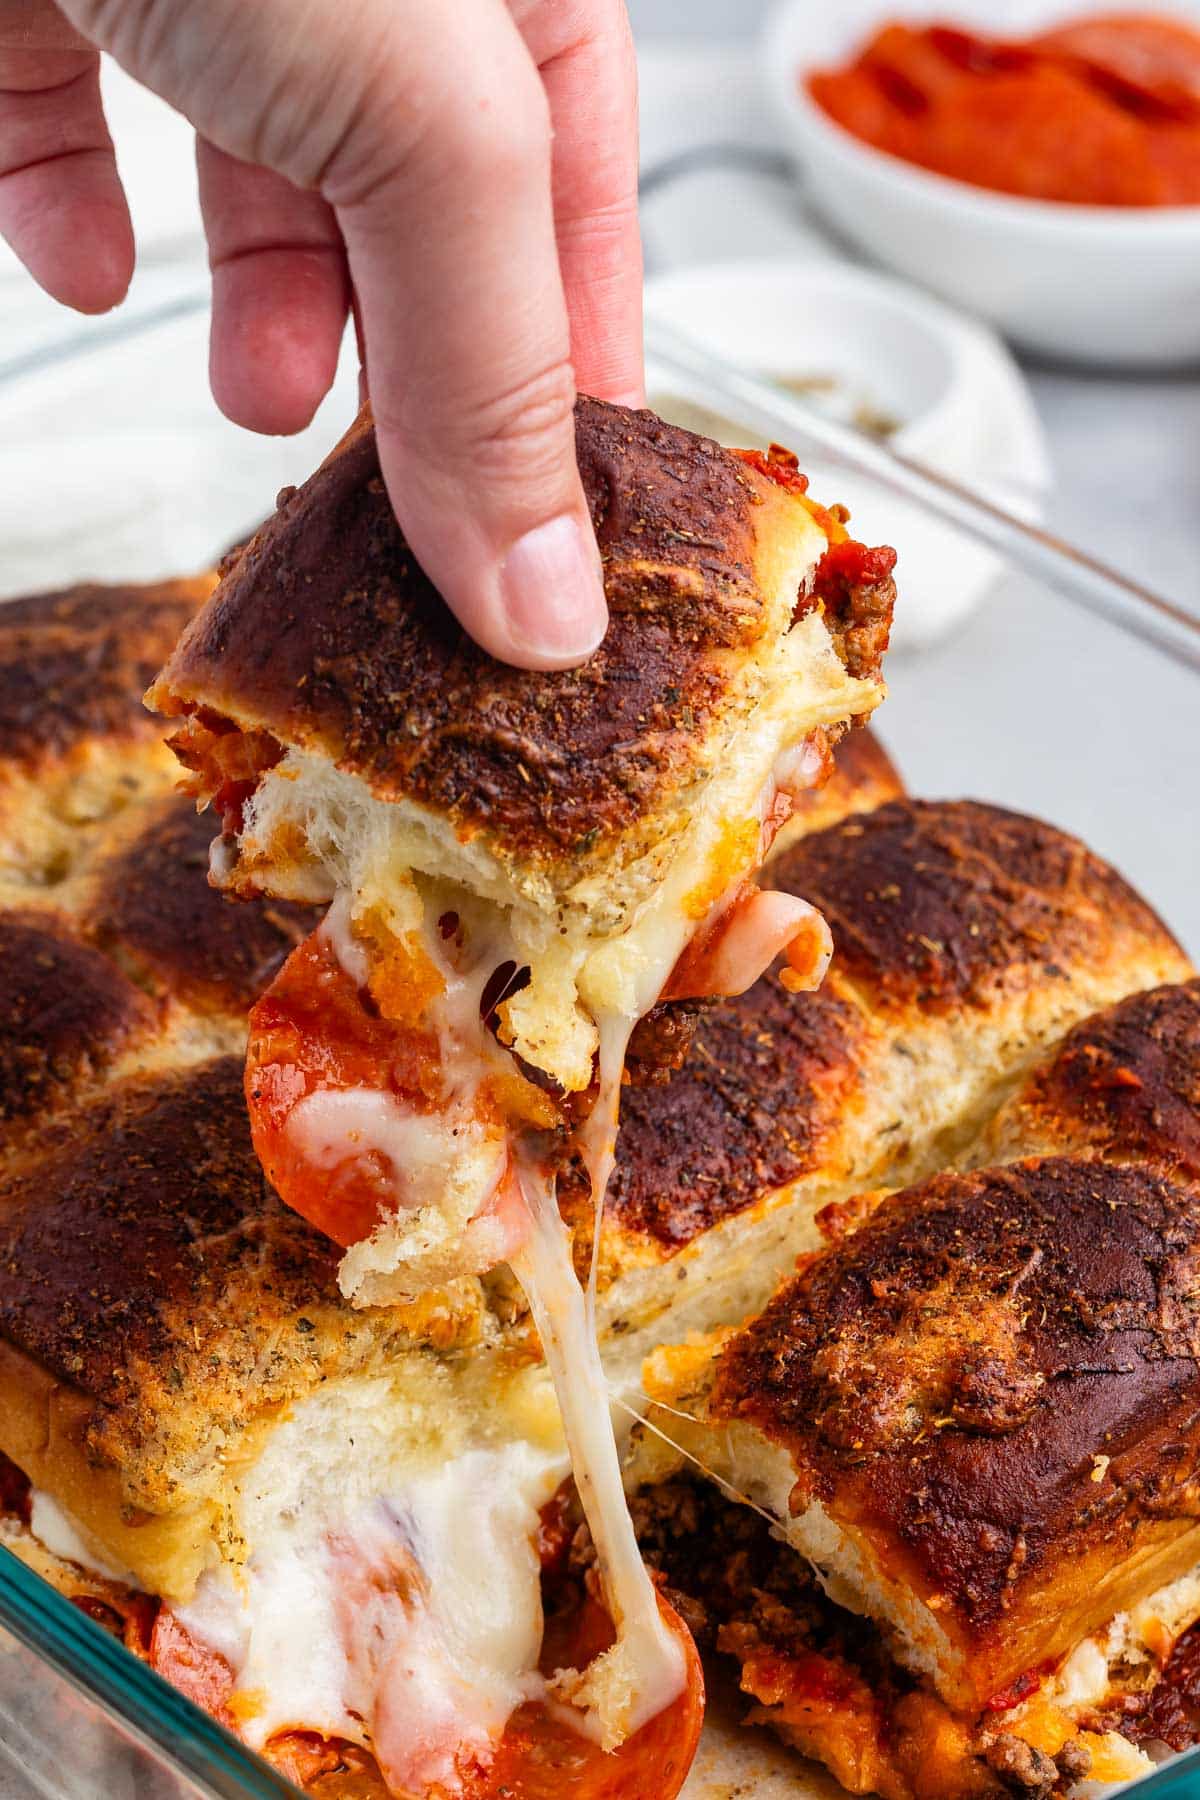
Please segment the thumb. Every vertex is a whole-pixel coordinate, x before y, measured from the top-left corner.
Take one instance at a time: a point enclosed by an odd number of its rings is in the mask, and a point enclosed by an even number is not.
[[[568,320],[556,247],[551,188],[551,132],[546,98],[538,73],[501,0],[475,7],[430,9],[423,23],[422,93],[424,113],[395,166],[365,179],[361,147],[348,141],[344,161],[328,168],[321,186],[337,212],[362,313],[369,383],[383,471],[395,509],[417,559],[472,636],[495,657],[533,669],[571,666],[593,651],[607,624],[599,555],[576,465]],[[366,116],[360,128],[381,142],[381,120]],[[411,37],[405,80],[415,72]]]

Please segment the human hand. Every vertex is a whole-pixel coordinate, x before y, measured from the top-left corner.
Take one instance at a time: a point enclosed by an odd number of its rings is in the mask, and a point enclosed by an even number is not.
[[[641,267],[636,215],[636,88],[632,52],[622,0],[233,0],[0,0],[0,231],[50,294],[83,312],[102,312],[121,301],[133,273],[134,238],[99,97],[99,49],[180,110],[196,129],[201,204],[214,282],[210,377],[221,410],[249,429],[284,434],[304,427],[332,382],[348,307],[354,297],[387,489],[416,556],[465,626],[491,654],[528,667],[569,667],[596,645],[607,623],[598,555],[574,460],[574,387],[634,405],[641,401]]]

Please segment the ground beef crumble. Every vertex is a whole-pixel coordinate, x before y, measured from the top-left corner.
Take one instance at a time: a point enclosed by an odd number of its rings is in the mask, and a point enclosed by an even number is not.
[[[702,1652],[723,1651],[743,1659],[757,1648],[769,1648],[789,1657],[816,1655],[828,1659],[832,1669],[867,1681],[884,1698],[910,1690],[915,1681],[891,1662],[876,1627],[828,1600],[805,1561],[781,1545],[764,1518],[747,1506],[728,1500],[707,1480],[682,1477],[632,1497],[631,1511],[643,1559],[662,1581],[668,1598],[686,1621]],[[575,1532],[568,1561],[571,1571],[594,1581],[594,1550],[585,1524]]]
[[[1087,1750],[1075,1740],[1069,1740],[1054,1757],[1032,1746],[1014,1734],[1005,1732],[994,1738],[984,1754],[984,1759],[1006,1788],[1023,1800],[1048,1800],[1088,1774],[1091,1760]]]

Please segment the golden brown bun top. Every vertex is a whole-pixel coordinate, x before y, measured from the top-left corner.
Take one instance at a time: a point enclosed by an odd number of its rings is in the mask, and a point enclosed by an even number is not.
[[[1158,917],[1120,876],[1073,837],[1032,819],[979,803],[898,800],[805,837],[769,866],[763,881],[809,898],[829,920],[836,948],[830,972],[817,994],[788,994],[772,970],[748,994],[703,1013],[689,1059],[666,1086],[629,1086],[623,1092],[617,1163],[605,1208],[615,1258],[622,1233],[667,1255],[787,1182],[846,1169],[858,1154],[864,1106],[900,1058],[914,1066],[910,1039],[939,1019],[964,1033],[964,1057],[1011,1061],[1049,1041],[1096,1001],[1191,969]],[[909,1121],[884,1119],[867,1126],[875,1151],[903,1154]],[[565,1195],[582,1227],[587,1218],[583,1184]],[[926,1082],[946,1079],[935,1065]]]
[[[891,1561],[937,1601],[939,1615],[978,1638],[1004,1623],[1024,1589],[1061,1573],[1089,1539],[1106,1541],[1109,1560],[1118,1563],[1140,1521],[1195,1511],[1194,1472],[1200,1432],[1196,1403],[1200,1388],[1200,1192],[1144,1170],[1049,1158],[970,1174],[946,1174],[884,1202],[861,1229],[813,1261],[721,1356],[712,1408],[714,1418],[747,1418],[788,1449],[804,1496],[811,1495],[890,1546]]]
[[[289,905],[232,907],[206,885],[211,827],[173,787],[177,770],[161,744],[163,728],[137,697],[144,670],[213,588],[212,576],[141,586],[81,587],[4,603],[0,611],[0,1152],[61,1109],[76,1107],[118,1070],[242,1044],[246,1010],[317,915]]]
[[[1070,978],[1070,969],[1117,943],[1130,952],[1174,943],[1165,926],[1123,878],[1067,832],[1023,815],[975,802],[904,802],[885,806],[866,819],[852,817],[802,841],[785,864],[772,870],[774,884],[802,894],[823,911],[834,937],[838,969],[847,981],[867,986],[880,1007],[948,1010],[986,1005],[996,984],[1033,990]]]
[[[10,1139],[18,1126],[53,1110],[131,1044],[154,1037],[159,1023],[154,1003],[111,960],[78,939],[67,922],[51,912],[15,911],[0,913],[0,1143]]]
[[[402,1342],[452,1343],[479,1329],[481,1300],[474,1293],[404,1311],[352,1312],[333,1279],[338,1250],[277,1202],[250,1146],[242,1084],[246,1013],[291,948],[317,921],[312,910],[282,903],[230,902],[207,884],[212,819],[173,789],[178,765],[161,751],[161,725],[141,710],[136,690],[144,676],[134,646],[174,631],[179,607],[195,606],[208,583],[171,589],[167,599],[135,587],[39,597],[12,605],[24,659],[10,662],[13,693],[48,692],[64,619],[99,621],[79,705],[91,694],[96,710],[77,719],[66,765],[32,772],[20,740],[16,762],[0,758],[14,836],[12,866],[0,868],[0,1330],[26,1390],[56,1392],[93,1467],[117,1471],[126,1503],[155,1512],[181,1507],[216,1479],[223,1445],[289,1398]],[[80,770],[88,776],[89,811],[75,818],[63,799],[78,792]],[[53,868],[42,853],[40,834],[48,819],[55,828]],[[0,1432],[0,1448],[25,1448]],[[40,1478],[54,1480],[54,1456]]]
[[[1191,967],[1158,919],[1118,875],[1063,832],[995,807],[898,801],[800,841],[780,873],[823,908],[835,936],[835,960],[823,991],[795,1005],[821,1026],[796,1060],[796,1092],[779,1100],[781,1133],[797,1146],[786,1179],[844,1166],[860,1114],[885,1140],[867,1186],[893,1185],[904,1162],[869,1103],[904,1068],[903,1101],[915,1115],[947,1080],[958,1090],[978,1064],[994,1083],[989,1111],[1038,1046],[1067,1036],[998,1118],[1013,1117],[1001,1145],[984,1129],[971,1161],[1077,1152],[973,1173],[941,1173],[890,1198],[832,1208],[825,1225],[833,1239],[720,1354],[709,1416],[748,1420],[787,1449],[799,1485],[795,1505],[812,1496],[872,1542],[889,1573],[924,1597],[970,1658],[964,1678],[980,1702],[1045,1650],[1048,1610],[1070,1631],[1100,1574],[1141,1556],[1145,1529],[1170,1531],[1195,1508],[1188,1484],[1200,1444],[1200,1346],[1187,1309],[1199,1294],[1200,1188],[1190,1185],[1196,1136],[1196,984],[1135,993]],[[953,1162],[956,1119],[928,1146],[937,1168]],[[1106,992],[1136,995],[1078,1023]],[[1074,1593],[1069,1572],[1094,1553],[1098,1564]],[[1092,1160],[1122,1145],[1126,1168]],[[1111,1079],[1094,1087],[1080,1076],[1106,1068]],[[911,1118],[897,1118],[897,1141],[912,1133]]]
[[[243,1094],[241,1057],[233,1057],[117,1083],[70,1119],[44,1130],[36,1146],[0,1165],[0,1333],[82,1400],[83,1442],[95,1463],[118,1466],[128,1499],[150,1511],[168,1511],[214,1475],[217,1457],[236,1454],[238,1438],[270,1408],[310,1391],[332,1372],[343,1372],[389,1341],[398,1314],[354,1314],[337,1291],[337,1248],[283,1205],[266,1184],[251,1144]]]
[[[201,1031],[212,1044],[241,1045],[246,1011],[318,915],[287,904],[233,906],[208,887],[205,875],[211,826],[185,797],[165,791],[128,807],[106,833],[88,832],[70,881],[53,890],[0,890],[0,1150],[11,1133],[76,1103],[117,1066],[170,1056]]]
[[[93,688],[112,694],[112,729],[83,731],[75,748],[101,765],[98,819],[60,820],[68,851],[65,874],[50,884],[36,870],[0,883],[0,1226],[5,1235],[4,1335],[83,1397],[93,1453],[119,1461],[138,1504],[158,1504],[203,1463],[196,1449],[240,1383],[245,1416],[315,1379],[313,1357],[361,1357],[402,1322],[380,1313],[369,1328],[336,1297],[327,1247],[266,1191],[248,1144],[238,1074],[246,1008],[315,916],[297,907],[227,902],[205,882],[207,824],[175,793],[152,728],[131,747],[125,721],[135,716],[126,634],[141,631],[142,593],[127,589],[100,609],[126,621],[95,653]],[[903,801],[828,828],[790,851],[771,878],[813,896],[831,916],[840,946],[828,986],[817,996],[788,996],[774,977],[703,1019],[697,1051],[668,1088],[626,1089],[620,1163],[609,1210],[615,1261],[630,1240],[667,1257],[784,1182],[842,1160],[856,1096],[937,995],[943,1018],[987,1021],[1010,989],[1027,1011],[1114,968],[1132,988],[1155,957],[1180,956],[1159,924],[1121,879],[1063,834],[989,807]],[[20,604],[31,637],[24,685],[42,681],[37,617],[62,605],[58,597]],[[248,1374],[268,1341],[280,1346],[255,1388]],[[460,1328],[449,1314],[425,1322],[436,1341]],[[295,1320],[317,1322],[316,1342]],[[842,776],[848,805],[859,789]]]
[[[1053,1057],[1039,1067],[998,1116],[984,1140],[982,1160],[994,1160],[1018,1146],[1024,1154],[1080,1151],[1110,1160],[1158,1166],[1192,1180],[1200,1180],[1200,979],[1138,994],[1086,1020],[1069,1033]]]
[[[320,914],[316,910],[284,902],[234,904],[226,901],[208,885],[207,874],[213,823],[184,795],[168,794],[140,809],[131,829],[113,831],[106,856],[95,864],[93,890],[81,923],[83,930],[135,975],[142,985],[168,992],[197,1012],[223,1011],[241,1023],[253,1003],[273,979],[287,953],[309,933]]]
[[[278,510],[232,565],[151,690],[151,703],[169,714],[195,711],[268,732],[288,746],[314,747],[390,801],[404,796],[449,818],[460,832],[489,831],[514,855],[546,861],[578,857],[665,808],[697,772],[703,752],[728,713],[733,677],[759,644],[786,631],[798,594],[780,595],[777,563],[800,534],[815,531],[808,502],[714,443],[640,413],[581,397],[576,408],[577,457],[604,564],[611,623],[605,641],[581,668],[553,673],[521,671],[493,661],[468,638],[414,560],[396,523],[380,472],[373,426],[361,423],[300,490],[283,492]],[[877,681],[893,598],[889,565],[866,580],[827,578],[826,616],[835,644],[869,681]]]
[[[314,1301],[331,1286],[329,1249],[287,1216],[266,1190],[249,1142],[240,1082],[246,1011],[317,915],[293,905],[232,905],[208,886],[206,875],[211,826],[174,787],[177,770],[137,695],[146,668],[213,586],[203,579],[151,587],[80,588],[0,605],[0,840],[8,854],[0,863],[0,1237],[5,1245],[0,1336],[37,1367],[80,1399],[94,1453],[123,1461],[131,1494],[161,1496],[193,1459],[181,1441],[173,1463],[162,1448],[171,1433],[200,1438],[202,1401],[192,1398],[190,1423],[172,1385],[186,1363],[192,1395],[204,1393],[203,1371],[231,1415],[237,1398],[198,1346],[257,1329],[266,1374],[270,1333],[303,1296]],[[238,1357],[231,1346],[223,1378],[233,1385]]]
[[[157,587],[83,588],[0,606],[0,777],[12,854],[0,875],[0,1337],[26,1360],[21,1383],[58,1384],[92,1463],[117,1468],[129,1504],[162,1511],[185,1501],[189,1485],[211,1478],[221,1444],[266,1406],[313,1385],[332,1362],[371,1341],[336,1291],[333,1246],[283,1208],[265,1184],[250,1142],[241,1080],[246,1011],[319,915],[291,904],[230,903],[207,884],[212,822],[173,788],[179,770],[161,746],[162,726],[140,704],[146,659],[154,662],[213,585],[204,578]],[[25,731],[31,695],[53,712]],[[76,817],[69,803],[85,784],[89,806]],[[54,862],[41,853],[52,826]]]
[[[161,732],[140,701],[146,685],[198,605],[211,593],[216,577],[206,575],[142,586],[82,584],[63,590],[0,603],[0,762],[28,767],[46,752],[63,754],[84,739],[117,734],[159,739]]]

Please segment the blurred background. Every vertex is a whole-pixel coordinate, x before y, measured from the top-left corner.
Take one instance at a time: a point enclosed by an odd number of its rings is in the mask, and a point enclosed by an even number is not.
[[[847,60],[884,19],[942,17],[980,31],[1026,33],[1087,9],[1084,0],[836,0],[630,0],[640,64],[647,310],[659,327],[782,385],[789,396],[1065,538],[1159,593],[1184,614],[1200,615],[1200,206],[1093,208],[1014,199],[919,170],[860,142],[820,113],[804,90],[807,71]],[[332,396],[299,440],[255,440],[218,418],[206,386],[207,282],[189,130],[163,106],[112,68],[105,73],[108,107],[139,236],[139,268],[128,303],[112,317],[85,322],[41,296],[0,245],[0,595],[86,578],[156,577],[204,564],[267,512],[279,486],[305,477],[340,431],[356,403],[351,345]],[[1039,814],[1077,832],[1129,873],[1200,955],[1200,679],[1191,667],[1087,613],[797,430],[789,433],[820,498],[848,501],[859,536],[898,548],[898,632],[880,730],[915,793],[984,797]],[[651,360],[649,394],[660,410],[734,442],[758,437],[701,383],[688,389]],[[1168,0],[1166,11],[1200,25],[1200,0]],[[1200,62],[1186,77],[1200,108]]]
[[[770,0],[687,0],[683,5],[669,0],[632,0],[629,9],[635,33],[640,39],[661,35],[702,38],[739,37],[756,30],[767,12]]]

